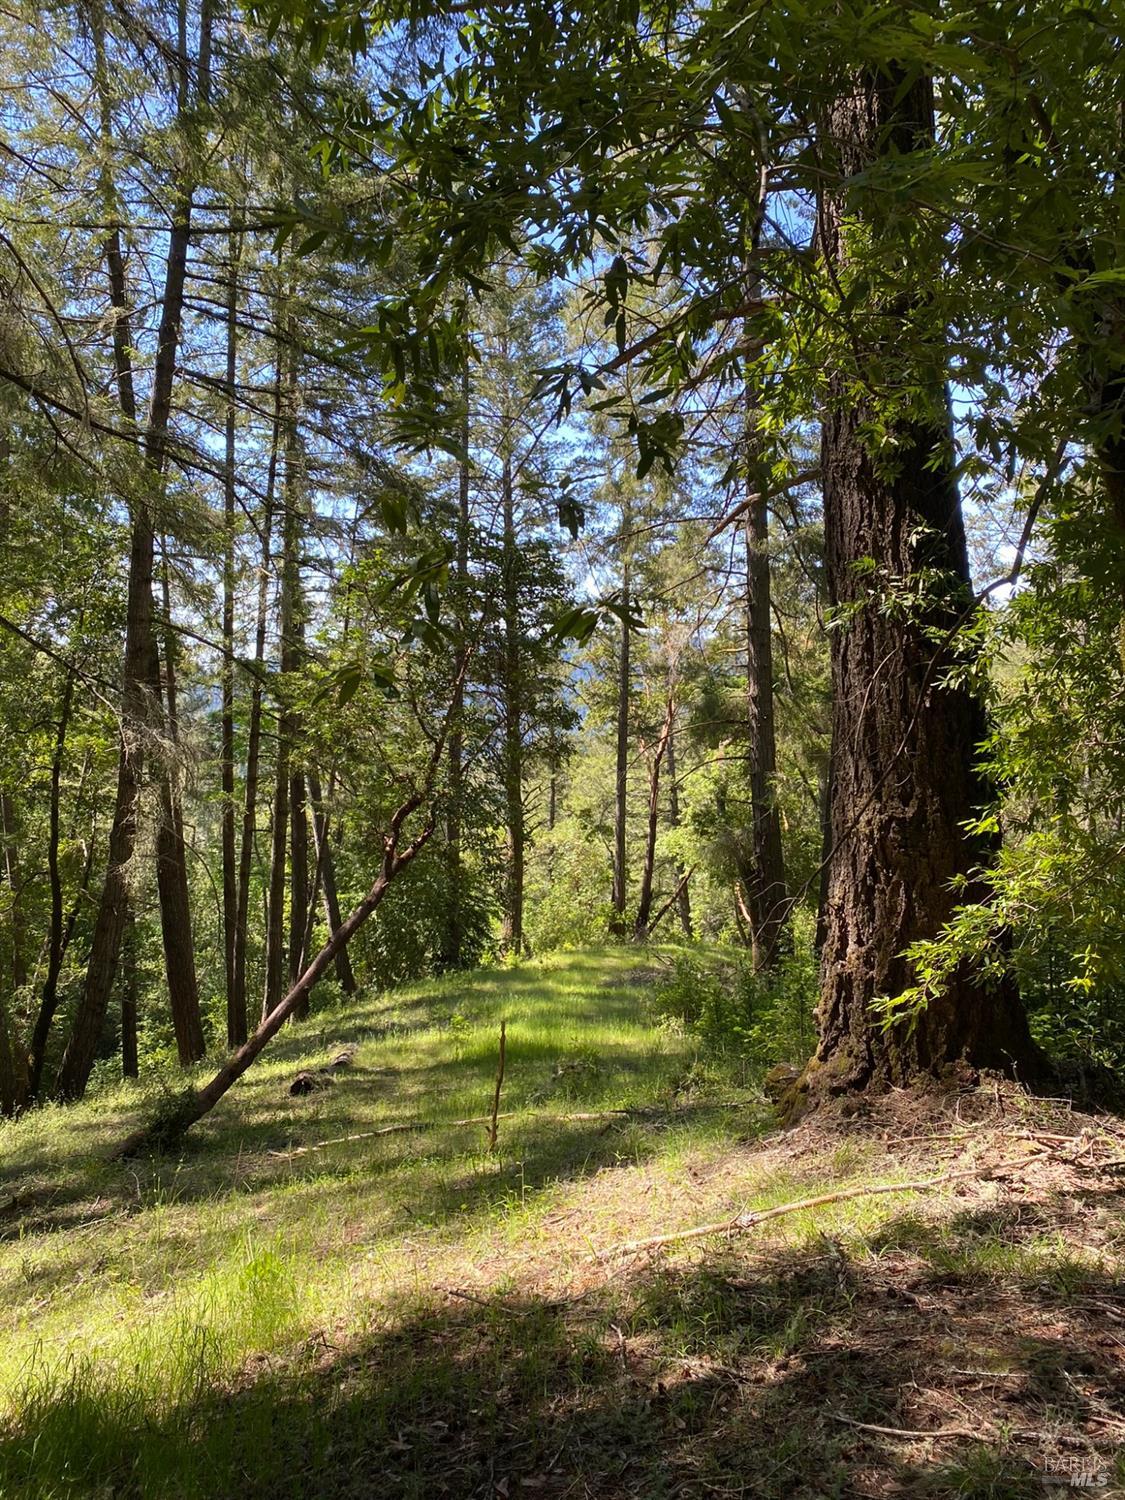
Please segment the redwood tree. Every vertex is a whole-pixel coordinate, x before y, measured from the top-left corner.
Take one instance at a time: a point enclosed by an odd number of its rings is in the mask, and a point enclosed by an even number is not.
[[[832,375],[821,434],[828,591],[837,618],[832,638],[833,728],[830,859],[824,908],[819,1047],[806,1079],[811,1088],[831,1091],[907,1081],[919,1073],[936,1073],[959,1059],[1008,1071],[1031,1064],[1032,1048],[1017,994],[1007,983],[988,987],[969,966],[911,1025],[882,1029],[871,1014],[873,1000],[898,994],[913,981],[903,950],[938,931],[960,898],[953,883],[970,876],[990,852],[965,826],[990,795],[976,764],[986,725],[982,703],[955,668],[948,644],[973,605],[948,402],[933,362],[924,361],[925,320],[921,303],[901,296],[889,311],[911,356],[899,371],[897,390],[876,383],[888,366],[876,338],[854,344],[855,366]],[[884,210],[851,182],[889,153],[900,159],[933,143],[933,100],[930,80],[890,67],[855,77],[826,111],[822,141],[835,175],[820,204],[821,250],[831,277],[847,280],[856,241],[877,242]],[[870,434],[884,435],[877,452]]]

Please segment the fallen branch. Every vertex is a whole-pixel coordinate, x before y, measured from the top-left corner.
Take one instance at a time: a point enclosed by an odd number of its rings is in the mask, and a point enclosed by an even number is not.
[[[693,865],[684,872],[671,895],[648,924],[644,932],[645,939],[651,938],[657,927],[676,902],[690,880],[695,868]]]
[[[926,1192],[955,1181],[995,1174],[1010,1166],[1025,1165],[1029,1158],[1023,1158],[1020,1162],[1002,1164],[986,1171],[971,1168],[901,1183],[880,1183],[837,1190],[763,1210],[743,1212],[730,1218],[685,1230],[628,1242],[612,1249],[594,1253],[593,1259],[603,1260],[718,1234],[746,1231],[772,1219],[837,1202],[884,1194],[908,1192]]]
[[[953,1438],[980,1439],[980,1429],[954,1428],[944,1428],[931,1430],[917,1429],[904,1429],[862,1422],[850,1418],[840,1413],[829,1413],[834,1420],[861,1431],[910,1440]]]
[[[567,1123],[620,1118],[627,1119],[659,1118],[707,1110],[729,1110],[746,1108],[752,1101],[721,1101],[712,1103],[698,1103],[661,1108],[648,1106],[631,1109],[613,1109],[559,1114],[547,1111],[510,1111],[497,1113],[494,1119],[503,1120],[521,1116],[529,1122],[548,1120]],[[395,1134],[463,1127],[480,1124],[489,1125],[494,1118],[491,1114],[447,1120],[418,1120],[394,1123],[368,1131],[354,1133],[282,1151],[272,1151],[269,1155],[288,1158],[326,1149],[330,1147]]]

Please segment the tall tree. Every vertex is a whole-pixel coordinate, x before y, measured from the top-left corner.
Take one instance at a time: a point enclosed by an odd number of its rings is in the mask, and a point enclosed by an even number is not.
[[[954,908],[954,881],[969,878],[989,850],[965,828],[989,796],[976,765],[986,723],[980,701],[964,682],[947,680],[955,662],[944,646],[973,602],[946,393],[931,373],[921,410],[908,385],[886,393],[878,418],[891,439],[891,456],[875,453],[869,436],[877,410],[858,388],[878,363],[878,344],[858,349],[858,369],[833,376],[823,423],[822,454],[828,589],[841,623],[832,640],[833,710],[832,848],[824,915],[819,1046],[811,1075],[812,1086],[835,1090],[906,1081],[918,1072],[935,1072],[960,1059],[1004,1069],[1029,1064],[1033,1051],[1018,999],[1009,985],[992,986],[969,966],[913,1026],[882,1030],[872,1022],[871,1002],[906,988],[912,978],[903,952],[909,944],[936,932]],[[933,140],[933,98],[930,80],[891,66],[850,77],[825,114],[822,151],[832,173],[820,205],[821,250],[831,275],[846,280],[863,233],[880,234],[879,209],[851,184],[887,153],[901,159],[929,149]],[[905,372],[941,368],[926,357],[925,341],[934,336],[918,305],[901,296],[893,310],[896,326],[907,329]],[[884,591],[916,590],[920,580],[925,590],[912,607],[887,608]]]
[[[133,504],[121,704],[122,732],[117,791],[109,844],[109,858],[90,951],[84,990],[60,1069],[57,1088],[64,1097],[81,1096],[89,1077],[117,968],[127,911],[127,869],[134,850],[146,738],[159,726],[160,689],[153,602],[155,532],[150,499],[142,494]],[[152,483],[159,488],[164,474],[185,288],[194,181],[187,166],[172,184],[173,205],[169,227],[163,292],[148,413],[141,448]],[[181,829],[177,832],[170,778],[161,775],[158,844],[158,873],[170,995],[183,1061],[202,1055],[202,1040],[190,929],[184,929],[191,916]],[[102,191],[111,226],[104,244],[113,320],[114,367],[120,411],[129,429],[138,423],[130,302],[116,189],[109,171],[114,137],[104,14],[99,4],[92,15],[95,89],[98,101],[103,156]],[[210,63],[209,16],[202,19],[196,69]],[[180,109],[187,110],[187,55],[180,60]]]

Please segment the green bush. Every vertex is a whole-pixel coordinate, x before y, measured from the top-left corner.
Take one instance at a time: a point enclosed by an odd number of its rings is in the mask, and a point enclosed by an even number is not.
[[[764,1070],[779,1062],[801,1064],[807,1059],[815,1039],[816,961],[805,921],[795,925],[793,950],[769,973],[754,973],[749,953],[718,956],[688,947],[676,954],[655,994],[654,1007],[661,1020],[678,1022],[697,1035],[705,1051],[717,1057],[744,1061]]]

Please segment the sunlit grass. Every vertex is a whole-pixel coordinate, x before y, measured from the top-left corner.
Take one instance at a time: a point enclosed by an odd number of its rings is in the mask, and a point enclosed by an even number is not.
[[[0,1496],[42,1500],[237,1496],[491,1494],[494,1434],[516,1432],[531,1484],[577,1432],[592,1494],[668,1495],[655,1439],[668,1439],[722,1489],[760,1426],[754,1395],[728,1434],[721,1423],[727,1366],[771,1370],[814,1346],[843,1347],[862,1323],[862,1284],[906,1256],[920,1273],[983,1289],[1019,1284],[1064,1300],[1114,1265],[986,1200],[965,1209],[951,1188],[923,1199],[906,1191],[822,1205],[772,1221],[747,1236],[710,1236],[649,1259],[613,1260],[621,1244],[862,1183],[908,1181],[920,1171],[872,1137],[830,1134],[800,1153],[759,1141],[772,1119],[751,1078],[701,1056],[689,1031],[656,1023],[651,1002],[661,950],[613,948],[443,979],[322,1012],[287,1033],[174,1157],[113,1163],[108,1152],[155,1105],[154,1091],[113,1086],[76,1108],[46,1108],[0,1130],[0,1231]],[[847,1433],[828,1422],[811,1446],[789,1424],[781,1386],[768,1409],[768,1496],[788,1495],[814,1472],[827,1494],[843,1483]],[[489,1112],[502,1018],[509,1038],[496,1153],[489,1153],[483,1125],[454,1123]],[[321,1067],[345,1045],[357,1051],[325,1091],[292,1098],[287,1087],[299,1069]],[[932,1493],[1009,1493],[973,1455]],[[1018,1367],[1020,1347],[974,1351],[973,1364]],[[648,1400],[646,1359],[668,1379],[667,1411]],[[868,1370],[833,1398],[863,1416]],[[461,1422],[458,1476],[445,1472],[444,1433]]]
[[[106,1165],[105,1155],[151,1101],[136,1089],[120,1088],[70,1109],[47,1108],[0,1130],[0,1162],[17,1207],[5,1216],[0,1254],[0,1401],[26,1385],[29,1352],[40,1380],[79,1350],[118,1369],[130,1364],[139,1326],[167,1348],[178,1344],[166,1323],[219,1328],[218,1308],[233,1305],[216,1287],[241,1285],[250,1245],[268,1244],[301,1285],[299,1317],[261,1332],[252,1318],[232,1317],[210,1344],[227,1367],[304,1329],[357,1315],[353,1302],[375,1293],[411,1255],[411,1240],[458,1241],[505,1226],[513,1237],[532,1233],[560,1182],[615,1163],[645,1160],[694,1137],[728,1136],[736,1122],[706,1116],[669,1134],[560,1116],[675,1102],[676,1088],[696,1059],[690,1039],[653,1027],[645,1002],[653,956],[614,949],[448,978],[318,1015],[290,1031],[191,1138],[181,1158]],[[488,1156],[483,1127],[442,1124],[488,1113],[494,1083],[500,1018],[508,1023],[507,1061],[501,1109],[519,1117],[500,1120],[499,1152]],[[322,1065],[346,1043],[357,1046],[355,1062],[325,1091],[294,1099],[286,1089],[298,1068]],[[373,1137],[382,1126],[413,1121],[436,1128]]]

